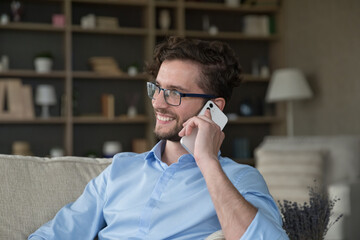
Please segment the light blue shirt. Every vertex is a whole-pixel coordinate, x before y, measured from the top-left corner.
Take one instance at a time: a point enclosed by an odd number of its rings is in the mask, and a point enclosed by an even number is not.
[[[161,161],[161,155],[165,142],[161,141],[149,152],[140,154],[130,153],[120,153],[115,156],[111,165],[97,177],[88,183],[82,195],[74,202],[63,207],[52,220],[44,225],[31,235],[28,239],[92,239],[98,235],[98,239],[149,239],[153,240],[168,239],[203,239],[212,233],[221,229],[221,227],[204,179],[193,157],[189,154],[181,156],[177,162],[169,166]],[[244,197],[258,209],[256,216],[241,239],[288,239],[281,226],[282,222],[278,209],[275,204],[260,173],[254,168],[236,163],[230,159],[219,156],[219,160],[225,172],[233,184]]]

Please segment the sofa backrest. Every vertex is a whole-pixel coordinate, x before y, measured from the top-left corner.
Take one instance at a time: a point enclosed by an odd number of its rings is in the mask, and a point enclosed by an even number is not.
[[[59,209],[65,205],[75,200],[80,196],[86,185],[90,180],[98,175],[111,163],[111,159],[99,159],[80,157],[69,157],[45,158],[24,156],[4,155],[0,155],[0,239],[27,239],[28,236],[43,224],[52,219]]]
[[[346,182],[350,183],[355,182],[360,178],[360,136],[354,135],[337,135],[335,136],[304,136],[286,137],[274,136],[266,137],[263,142],[256,151],[263,150],[292,151],[302,151],[306,152],[315,151],[320,151],[325,153],[324,163],[325,171],[324,175],[325,179],[325,184],[327,185],[339,182]]]

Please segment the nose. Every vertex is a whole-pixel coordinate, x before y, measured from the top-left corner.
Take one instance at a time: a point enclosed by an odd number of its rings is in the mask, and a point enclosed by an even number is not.
[[[165,100],[164,95],[165,94],[164,91],[161,90],[157,97],[155,98],[157,99],[153,99],[152,102],[153,108],[164,108],[168,107],[168,105]]]

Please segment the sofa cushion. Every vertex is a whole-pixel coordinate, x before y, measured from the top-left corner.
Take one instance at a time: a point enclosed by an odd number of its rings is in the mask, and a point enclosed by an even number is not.
[[[68,157],[46,158],[5,155],[0,155],[0,239],[24,239],[42,225],[53,218],[56,213],[62,206],[75,200],[82,192],[84,188],[89,181],[100,173],[111,163],[111,159],[97,159],[78,157]]]
[[[356,182],[360,177],[360,136],[356,135],[336,135],[334,136],[297,136],[293,137],[273,136],[268,136],[258,148],[260,149],[275,150],[301,150],[305,151],[320,150],[327,151],[325,170],[325,182],[327,185],[343,181],[346,182]]]
[[[288,200],[302,203],[303,202],[308,201],[309,195],[309,187],[315,185],[321,188],[323,181],[323,159],[327,152],[312,150],[314,151],[292,150],[274,150],[260,149],[256,151],[256,166],[257,168],[263,176],[268,186],[270,192],[275,200]]]

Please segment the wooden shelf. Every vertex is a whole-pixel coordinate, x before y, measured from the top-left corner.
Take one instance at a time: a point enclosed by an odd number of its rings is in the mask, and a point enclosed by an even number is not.
[[[147,81],[149,76],[143,73],[140,73],[134,76],[131,76],[126,73],[124,73],[120,75],[111,75],[101,74],[89,71],[75,71],[71,73],[74,78],[83,79],[106,79],[129,80],[140,80]],[[33,70],[12,70],[4,72],[0,72],[0,77],[25,77],[48,78],[65,78],[66,74],[65,71],[54,71],[47,73],[38,73]]]
[[[281,122],[281,118],[274,116],[254,116],[252,117],[238,117],[238,118],[233,120],[229,120],[229,124],[268,124],[272,124]]]
[[[185,8],[190,9],[198,10],[227,11],[237,12],[246,13],[273,13],[278,12],[279,8],[275,6],[264,7],[256,6],[247,6],[231,7],[227,6],[223,3],[212,3],[192,2],[191,1],[185,3]]]
[[[131,76],[126,73],[124,73],[120,75],[112,75],[100,74],[95,72],[87,71],[76,71],[72,73],[72,75],[73,77],[79,79],[105,79],[124,80],[141,80],[145,81],[148,80],[148,76],[145,74],[141,73],[134,76]]]
[[[126,94],[140,90],[143,98],[147,98],[143,83],[148,80],[149,76],[143,73],[131,77],[126,73],[118,75],[109,75],[101,74],[90,71],[77,71],[73,69],[86,69],[87,60],[92,56],[113,56],[122,67],[135,62],[145,61],[151,59],[156,42],[164,37],[173,35],[210,40],[224,40],[235,46],[235,51],[239,51],[238,44],[244,45],[241,61],[251,62],[252,58],[265,56],[266,60],[272,61],[277,59],[276,48],[270,52],[271,44],[279,39],[279,35],[275,34],[267,36],[250,36],[239,32],[237,27],[231,27],[233,17],[222,19],[217,25],[221,31],[226,24],[228,31],[223,32],[213,35],[201,30],[199,24],[185,24],[194,21],[200,21],[198,14],[208,14],[210,18],[221,17],[225,15],[232,15],[241,21],[245,14],[265,14],[273,19],[276,27],[281,26],[277,24],[279,19],[280,6],[269,7],[249,6],[230,7],[222,3],[213,3],[203,1],[169,0],[36,0],[27,2],[27,5],[35,4],[39,15],[34,14],[26,16],[28,22],[10,23],[6,25],[0,25],[0,29],[5,37],[3,50],[8,47],[12,49],[19,47],[30,46],[30,50],[23,53],[25,58],[20,60],[14,51],[7,53],[11,61],[10,67],[20,65],[27,69],[14,69],[4,72],[0,72],[0,78],[29,78],[33,87],[45,80],[61,81],[62,87],[56,82],[55,87],[65,96],[64,103],[77,104],[78,112],[93,112],[92,104],[100,104],[97,96],[106,91],[115,95],[117,99],[126,98]],[[127,136],[118,136],[119,140],[139,136],[147,139],[152,145],[156,142],[152,134],[151,105],[144,102],[145,112],[150,114],[133,118],[125,116],[120,116],[110,119],[100,116],[73,116],[72,106],[68,106],[65,110],[68,117],[55,117],[47,119],[0,119],[1,127],[5,128],[9,125],[16,124],[14,132],[21,138],[24,134],[20,129],[21,123],[31,129],[32,125],[41,124],[55,124],[54,129],[58,128],[57,124],[65,129],[58,132],[57,141],[63,143],[66,154],[80,154],[88,144],[78,139],[76,128],[80,128],[84,125],[99,125],[84,127],[85,132],[103,125],[123,128],[122,124],[129,125],[140,132],[129,132]],[[252,145],[258,144],[261,140],[261,134],[271,133],[273,126],[278,127],[278,123],[283,121],[283,117],[269,116],[257,116],[255,117],[240,117],[229,121],[230,129],[235,131],[233,135],[241,135],[243,126],[259,124],[260,133],[255,134],[247,133]],[[48,48],[58,56],[62,56],[56,68],[63,69],[41,74],[32,69],[32,62],[22,63],[42,47]],[[108,29],[95,28],[91,29],[84,29],[78,24],[81,17],[90,12],[100,16],[117,17],[120,23],[120,27]],[[254,94],[259,100],[263,98],[263,90],[269,82],[270,78],[264,78],[244,73],[244,91],[250,90],[248,94]],[[159,7],[170,9],[172,22],[170,30],[157,29]],[[56,27],[51,24],[51,19],[47,20],[49,11],[53,14],[62,13],[67,21],[66,27]],[[30,42],[23,45],[19,42],[13,40],[13,36],[6,37],[6,32],[19,31],[23,36],[31,35]],[[45,45],[42,41],[42,33],[50,35]],[[73,98],[77,93],[81,93],[81,101],[76,102]],[[240,101],[243,96],[233,96],[236,100],[229,104],[235,104]],[[127,9],[129,14],[138,13],[135,21],[131,21],[132,16],[128,17]],[[110,133],[106,132],[92,142],[98,145],[101,137]],[[44,143],[43,149],[49,148],[50,143]],[[93,47],[92,43],[99,39],[99,44]],[[250,72],[249,66],[243,63],[246,71]],[[271,67],[279,65],[275,62],[270,62]],[[46,135],[47,131],[45,126],[41,131]],[[125,15],[115,13],[126,11]],[[239,162],[252,162],[246,159]],[[114,37],[121,42],[113,41]],[[256,45],[264,45],[258,49]]]
[[[176,8],[178,4],[176,1],[155,1],[155,6],[157,7],[172,8]]]
[[[54,71],[47,73],[38,73],[34,70],[23,70],[17,69],[19,70],[11,70],[4,72],[0,72],[0,77],[27,77],[46,78],[65,78],[65,71]]]
[[[214,35],[209,34],[208,32],[202,31],[191,30],[187,30],[184,34],[188,37],[196,38],[209,39],[217,39],[238,40],[243,40],[264,41],[273,41],[278,40],[278,36],[277,35],[263,36],[256,36],[246,35],[241,33],[235,32],[219,32],[218,34]]]
[[[50,24],[42,23],[26,23],[24,22],[20,23],[16,23],[12,22],[5,25],[0,25],[0,29],[15,30],[35,31],[39,31],[56,32],[64,32],[66,28],[62,27],[56,27],[49,23]]]
[[[101,116],[84,116],[74,117],[72,121],[76,124],[145,124],[149,122],[149,120],[147,116],[140,115],[135,117],[130,118],[125,115],[121,115],[111,119]]]
[[[101,29],[102,28],[86,29],[83,28],[79,25],[73,25],[71,28],[72,32],[77,33],[82,33],[101,34],[105,34],[124,35],[134,35],[143,36],[147,35],[147,29],[143,28],[133,28],[121,27],[117,28]]]
[[[2,119],[0,120],[0,124],[46,124],[65,124],[66,120],[64,117],[51,117],[49,118],[45,118],[25,119],[14,118]]]
[[[71,0],[71,2],[76,3],[95,4],[102,4],[115,5],[119,5],[138,6],[146,6],[148,1],[144,0]]]

